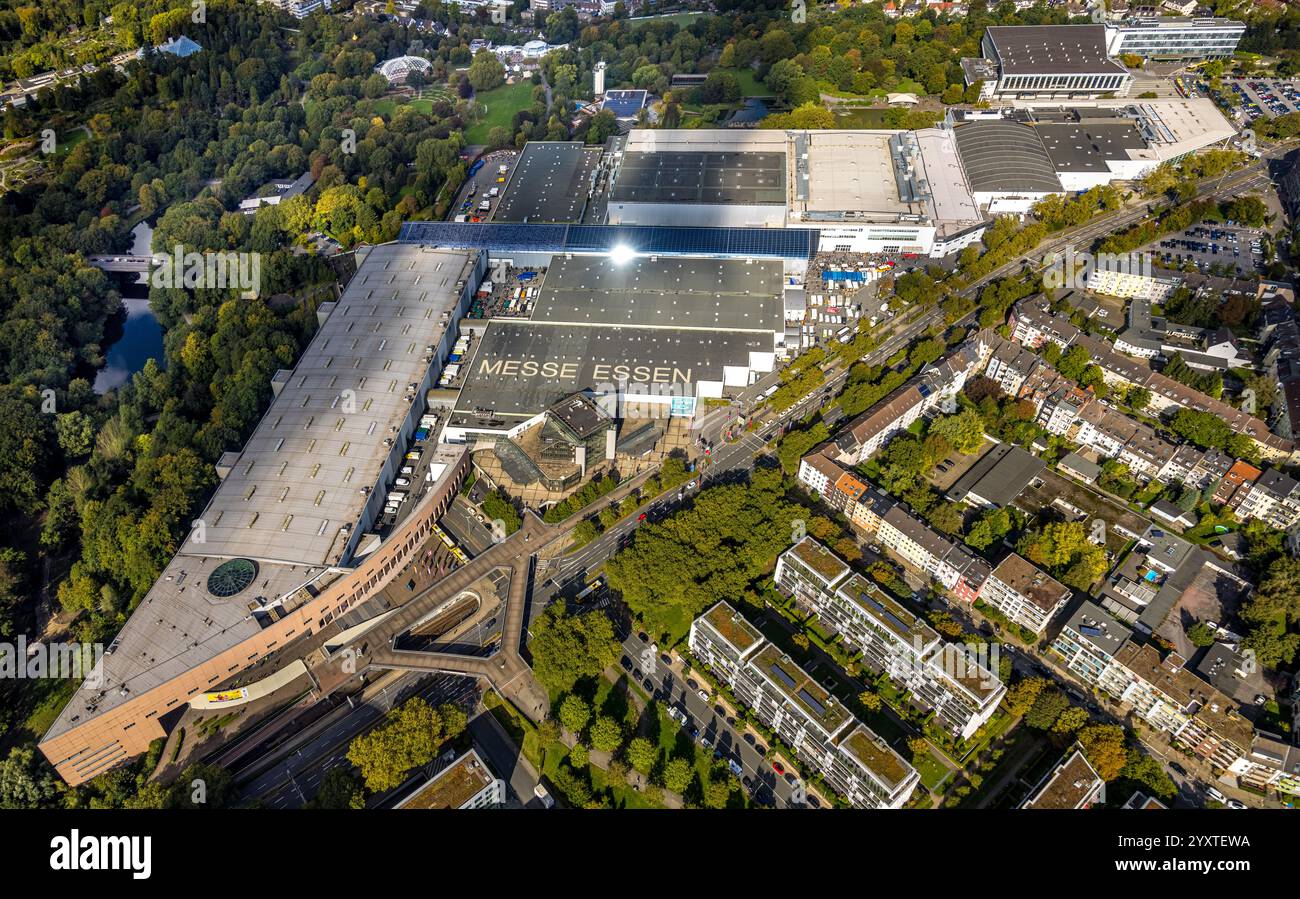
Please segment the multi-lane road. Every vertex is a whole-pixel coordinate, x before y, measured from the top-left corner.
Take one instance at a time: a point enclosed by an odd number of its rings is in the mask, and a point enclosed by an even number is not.
[[[275,808],[299,808],[314,796],[327,772],[334,767],[348,764],[346,754],[352,739],[379,724],[397,703],[418,695],[436,706],[447,702],[466,703],[478,697],[476,679],[444,674],[430,676],[409,673],[386,678],[360,700],[343,703],[293,739],[258,757],[246,767],[232,770],[242,799],[259,801],[265,806]]]
[[[764,758],[765,741],[745,732],[745,728],[729,715],[712,694],[707,700],[699,690],[709,691],[706,685],[684,678],[670,667],[670,658],[636,631],[627,635],[622,644],[625,671],[644,690],[666,705],[683,709],[687,717],[681,736],[693,740],[699,753],[713,754],[716,758],[734,760],[741,768],[742,785],[758,804],[780,807],[804,807],[805,803],[795,798],[797,779],[791,771],[780,776]]]

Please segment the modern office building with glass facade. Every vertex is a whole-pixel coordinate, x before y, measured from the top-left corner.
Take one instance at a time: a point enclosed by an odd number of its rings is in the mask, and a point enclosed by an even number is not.
[[[1163,17],[1148,19],[1134,19],[1106,26],[1107,48],[1110,55],[1133,54],[1147,59],[1189,61],[1228,58],[1233,55],[1246,29],[1245,23],[1223,18],[1198,18]]]

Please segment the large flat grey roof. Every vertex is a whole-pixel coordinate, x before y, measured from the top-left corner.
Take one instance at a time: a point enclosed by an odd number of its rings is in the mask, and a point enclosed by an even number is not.
[[[229,596],[217,596],[209,589],[209,577],[228,560],[208,554],[210,545],[187,540],[156,580],[98,663],[102,684],[93,688],[89,680],[81,685],[46,734],[47,740],[169,681],[256,635],[277,617],[290,612],[343,575],[340,569],[298,564],[257,563],[254,577],[245,588]],[[454,463],[466,449],[457,445],[437,448],[443,466],[431,491],[452,474]],[[211,689],[228,678],[220,673],[210,683]]]
[[[1126,74],[1125,66],[1107,56],[1105,28],[1102,24],[1068,25],[988,26],[987,37],[996,51],[1002,75],[1073,74]]]
[[[1021,448],[1007,444],[1000,444],[992,449],[963,475],[945,495],[954,502],[962,501],[971,494],[1000,508],[1009,505],[1045,467],[1044,462]]]
[[[786,205],[786,155],[782,152],[706,151],[656,151],[652,152],[626,151],[611,194],[611,202],[676,203],[693,203],[735,205]]]
[[[1034,128],[1010,121],[978,121],[957,126],[953,131],[958,153],[972,190],[978,192],[1022,191],[1051,193],[1064,191],[1049,156]]]
[[[782,263],[772,260],[729,260],[679,257],[651,259],[642,256],[620,265],[603,256],[556,257],[546,273],[532,318],[535,322],[616,325],[678,329],[696,328],[775,332],[784,328]]]
[[[338,564],[345,542],[339,528],[356,524],[369,498],[360,491],[375,486],[391,449],[383,443],[408,416],[412,404],[410,383],[422,384],[431,364],[425,360],[426,346],[438,343],[453,319],[463,283],[470,277],[475,253],[468,251],[427,249],[411,245],[392,244],[373,247],[280,390],[200,518],[206,528],[202,554],[310,565]]]
[[[579,142],[545,141],[531,141],[525,146],[522,156],[512,169],[508,182],[492,218],[493,222],[516,223],[578,223],[601,152],[599,147],[585,147]]]
[[[772,335],[723,330],[703,331],[494,320],[490,322],[473,358],[455,410],[459,414],[491,409],[496,417],[530,418],[573,392],[624,379],[695,395],[695,383],[704,380],[723,381],[724,366],[748,366],[751,352],[773,352]]]
[[[1091,122],[1078,124],[1068,123],[1038,124],[1036,128],[1044,148],[1057,172],[1108,172],[1107,161],[1126,161],[1133,158],[1132,151],[1146,150],[1146,143],[1133,120],[1119,119],[1112,123]]]

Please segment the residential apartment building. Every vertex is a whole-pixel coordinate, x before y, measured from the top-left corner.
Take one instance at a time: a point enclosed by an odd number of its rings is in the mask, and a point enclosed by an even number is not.
[[[857,808],[902,808],[920,781],[917,771],[773,644],[766,642],[755,628],[726,603],[719,603],[692,622],[688,644],[693,654],[730,688],[738,700],[747,706],[790,747],[803,762],[822,775],[828,785]]]
[[[1128,271],[1108,268],[1100,266],[1089,271],[1085,286],[1089,291],[1115,297],[1132,299],[1137,298],[1160,302],[1171,296],[1181,283],[1179,279],[1172,277],[1161,277],[1136,271]]]
[[[1015,623],[1041,635],[1050,621],[1065,606],[1071,595],[1069,588],[1054,579],[1016,553],[1012,553],[993,569],[980,594],[979,600],[992,607]]]
[[[1013,340],[1024,346],[1036,349],[1040,348],[1048,341],[1055,343],[1060,349],[1065,350],[1077,339],[1081,332],[1068,318],[1052,314],[1045,298],[1037,297],[1019,301],[1013,307],[1009,316],[1009,325]]]
[[[1245,519],[1254,518],[1280,530],[1287,530],[1300,523],[1300,484],[1296,480],[1276,469],[1269,469],[1262,472],[1257,479],[1237,492],[1232,499],[1232,506],[1238,516]]]
[[[1243,786],[1263,792],[1271,789],[1291,796],[1300,796],[1300,747],[1274,739],[1256,734],[1247,753],[1239,758],[1229,767],[1229,771],[1237,776]]]
[[[1143,362],[1121,355],[1105,342],[1082,332],[1066,318],[1052,313],[1045,297],[1030,297],[1015,303],[1009,318],[1013,339],[1028,347],[1039,348],[1049,339],[1064,350],[1075,344],[1084,346],[1094,364],[1099,367],[1108,385],[1145,388],[1150,394],[1149,413],[1160,414],[1175,407],[1210,413],[1224,420],[1234,432],[1246,434],[1256,443],[1265,460],[1300,461],[1296,443],[1271,432],[1265,421],[1152,370]]]
[[[1077,745],[1052,771],[1048,773],[1031,794],[1018,808],[1024,809],[1071,810],[1088,808],[1100,801],[1104,801],[1104,783]]]
[[[1209,329],[1174,322],[1153,313],[1153,302],[1164,298],[1140,296],[1134,298],[1128,306],[1126,327],[1114,337],[1113,346],[1116,351],[1146,359],[1181,357],[1189,366],[1206,371],[1224,371],[1230,368],[1255,365],[1253,357],[1245,351],[1231,332],[1223,327]],[[1208,292],[1213,288],[1202,284],[1197,291]]]
[[[1254,738],[1253,726],[1237,709],[1237,704],[1229,697],[1185,668],[1185,660],[1175,652],[1162,658],[1155,647],[1130,644],[1117,651],[1097,685],[1128,706],[1151,727],[1168,733],[1173,740],[1217,768],[1229,770],[1248,754]]]
[[[493,774],[476,750],[470,749],[447,765],[425,784],[400,801],[395,807],[399,809],[478,809],[503,806],[507,798],[504,780]]]
[[[1095,685],[1109,666],[1114,656],[1131,638],[1132,631],[1111,618],[1103,609],[1086,600],[1070,617],[1050,646],[1050,651],[1057,655],[1068,670],[1086,684]]]
[[[983,368],[997,338],[992,331],[983,331],[960,346],[946,357],[925,370],[897,389],[848,424],[833,442],[835,459],[843,464],[857,465],[868,460],[896,434],[910,426],[926,412],[952,400],[971,374]]]
[[[841,632],[847,643],[856,647],[873,670],[884,672],[912,693],[919,705],[934,710],[937,720],[956,737],[968,739],[993,715],[1006,689],[996,676],[962,647],[944,643],[935,631],[873,583],[856,574],[838,574],[840,562],[833,554],[808,537],[779,557],[774,578],[779,589],[795,598],[798,604]]]
[[[1017,343],[1002,340],[990,355],[983,374],[997,383],[1002,391],[1010,396],[1018,396],[1030,375],[1037,367],[1046,365],[1041,358]]]
[[[1250,588],[1230,563],[1225,562],[1211,552],[1176,535],[1163,525],[1152,524],[1140,535],[1135,546],[1106,577],[1100,590],[1101,604],[1111,613],[1144,634],[1156,634],[1188,590],[1234,607]]]
[[[987,563],[975,556],[964,546],[942,535],[911,514],[902,505],[895,505],[882,517],[877,539],[881,546],[888,549],[913,568],[928,575],[965,602],[972,602],[977,598],[990,569]]]
[[[829,444],[819,447],[800,461],[798,480],[810,491],[819,494],[830,507],[845,514],[854,525],[864,531],[873,534],[879,530],[881,518],[894,503],[891,499],[854,474],[844,469],[824,453],[832,448]]]

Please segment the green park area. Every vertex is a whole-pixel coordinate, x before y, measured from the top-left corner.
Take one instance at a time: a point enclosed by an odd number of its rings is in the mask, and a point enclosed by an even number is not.
[[[533,84],[528,79],[511,85],[506,85],[484,92],[476,94],[474,108],[475,124],[466,129],[464,133],[466,143],[472,145],[487,143],[489,134],[494,127],[501,127],[511,132],[515,112],[529,108],[532,104]]]

